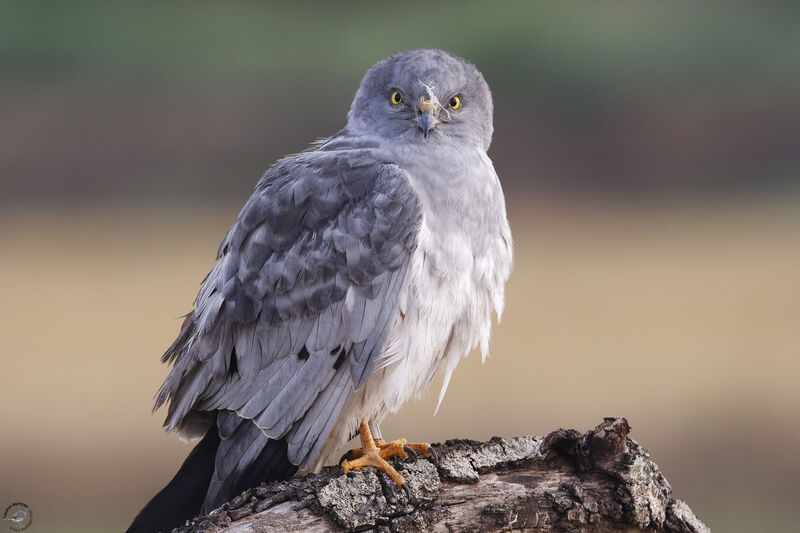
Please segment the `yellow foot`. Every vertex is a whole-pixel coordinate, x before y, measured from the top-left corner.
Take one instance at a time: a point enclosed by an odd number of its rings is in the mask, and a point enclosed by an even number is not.
[[[343,470],[343,474],[360,469],[366,466],[371,466],[385,473],[394,481],[397,486],[405,491],[406,495],[410,497],[409,491],[402,476],[385,460],[394,457],[404,458],[420,452],[427,457],[436,457],[428,443],[409,443],[404,439],[398,439],[387,443],[381,439],[373,439],[366,420],[362,420],[359,430],[363,448],[351,450],[344,455],[340,461]]]

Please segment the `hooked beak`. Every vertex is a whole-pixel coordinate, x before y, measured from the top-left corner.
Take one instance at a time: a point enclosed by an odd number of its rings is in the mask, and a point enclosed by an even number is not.
[[[423,99],[419,107],[419,115],[417,121],[419,126],[423,132],[423,133],[426,138],[428,134],[439,122],[437,116],[436,108],[430,99]]]

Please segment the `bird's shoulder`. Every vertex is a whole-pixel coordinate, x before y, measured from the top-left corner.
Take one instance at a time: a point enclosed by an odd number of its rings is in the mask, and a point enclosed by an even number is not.
[[[397,222],[412,222],[419,209],[419,198],[410,184],[408,174],[380,149],[378,144],[369,140],[332,138],[311,150],[282,158],[265,172],[221,244],[218,253],[220,257],[229,251],[241,247],[256,228],[267,227],[276,251],[291,246],[307,231],[317,231],[333,225],[348,225],[348,229],[355,229],[347,222],[366,216],[366,222],[374,221],[374,214],[392,213],[396,216],[405,213]]]
[[[209,276],[198,298],[198,304],[203,304],[207,296],[221,295],[224,300],[221,311],[238,323],[250,322],[259,314],[270,322],[286,320],[294,315],[312,316],[344,296],[342,289],[350,285],[367,288],[384,272],[391,272],[400,267],[415,247],[422,216],[419,201],[403,170],[381,158],[379,152],[369,147],[350,147],[345,149],[311,151],[284,158],[265,173],[220,246],[220,262]]]

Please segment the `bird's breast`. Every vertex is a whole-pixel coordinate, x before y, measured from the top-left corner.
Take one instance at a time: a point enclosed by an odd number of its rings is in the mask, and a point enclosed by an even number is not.
[[[453,361],[452,365],[477,346],[487,348],[491,324],[492,310],[502,311],[504,285],[510,271],[511,257],[510,238],[502,190],[491,163],[484,154],[466,154],[451,164],[435,158],[427,164],[420,158],[409,170],[410,180],[420,199],[423,209],[423,219],[400,298],[399,310],[384,351],[382,364],[386,371],[381,379],[387,382],[385,404],[390,411],[396,411],[409,397],[421,395],[444,360]]]

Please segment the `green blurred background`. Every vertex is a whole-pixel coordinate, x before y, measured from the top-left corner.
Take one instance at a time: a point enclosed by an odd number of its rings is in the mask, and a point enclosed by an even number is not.
[[[495,330],[491,358],[483,367],[476,353],[460,365],[438,416],[433,417],[438,381],[422,401],[408,405],[384,425],[385,434],[419,439],[546,433],[560,426],[588,429],[607,416],[625,415],[680,497],[716,531],[796,531],[800,441],[800,333],[800,12],[786,3],[615,2],[301,3],[66,3],[1,1],[0,6],[0,259],[0,506],[22,500],[35,510],[32,531],[121,532],[144,502],[169,479],[191,447],[160,429],[163,413],[150,414],[154,394],[167,370],[157,360],[174,336],[214,258],[216,246],[262,172],[278,157],[339,130],[359,79],[370,65],[394,51],[435,45],[468,58],[482,70],[495,94],[495,135],[490,153],[506,190],[516,246],[516,262],[502,324]]]

